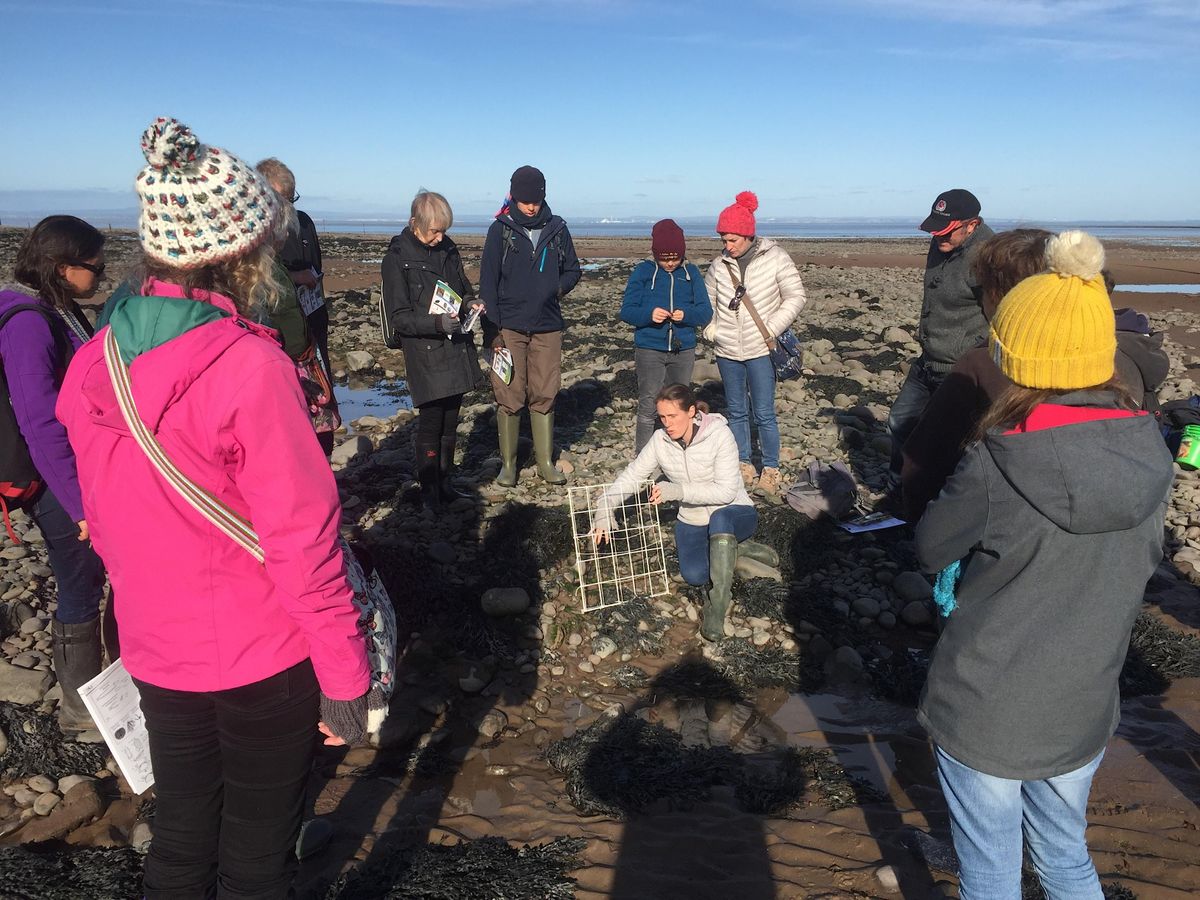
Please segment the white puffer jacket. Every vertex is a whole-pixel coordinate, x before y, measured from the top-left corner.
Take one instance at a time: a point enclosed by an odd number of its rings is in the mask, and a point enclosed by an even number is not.
[[[747,267],[743,281],[748,296],[770,334],[774,336],[791,326],[806,302],[805,290],[797,268],[786,251],[771,239],[758,238],[756,252]],[[739,361],[749,360],[766,355],[768,350],[763,337],[743,302],[735,312],[728,307],[736,288],[730,267],[741,276],[737,261],[723,253],[709,264],[705,282],[714,310],[712,322],[705,332],[705,337],[715,340],[717,356]]]
[[[613,513],[628,496],[661,471],[670,481],[682,487],[678,519],[686,524],[706,526],[713,512],[725,506],[753,504],[745,489],[740,471],[737,445],[724,417],[718,414],[698,412],[695,421],[697,427],[691,443],[685,448],[661,429],[655,431],[650,441],[607,490],[597,504],[593,526],[611,530],[613,526]]]

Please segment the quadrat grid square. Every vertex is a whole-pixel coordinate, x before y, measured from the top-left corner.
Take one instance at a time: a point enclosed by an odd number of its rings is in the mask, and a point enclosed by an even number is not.
[[[589,612],[611,607],[636,598],[660,596],[669,592],[664,543],[657,506],[650,503],[648,497],[652,482],[647,481],[638,485],[633,495],[620,505],[604,498],[611,484],[568,487],[568,493],[582,612]],[[596,545],[590,534],[595,522],[605,519],[604,512],[612,523],[608,542]]]

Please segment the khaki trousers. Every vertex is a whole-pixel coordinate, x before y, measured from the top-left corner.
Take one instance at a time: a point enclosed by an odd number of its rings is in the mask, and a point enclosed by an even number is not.
[[[533,412],[545,414],[552,411],[561,382],[562,331],[530,334],[502,328],[501,335],[513,358],[513,378],[507,385],[491,372],[491,380],[498,407],[507,414],[516,415],[526,406]]]

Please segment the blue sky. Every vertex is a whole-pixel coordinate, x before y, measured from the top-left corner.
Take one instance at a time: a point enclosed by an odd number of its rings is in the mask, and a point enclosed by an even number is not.
[[[969,186],[996,219],[1200,219],[1200,0],[896,0],[673,2],[666,0],[192,0],[45,0],[0,2],[5,35],[0,154],[0,213],[131,207],[141,131],[157,115],[171,115],[191,125],[198,137],[250,160],[276,154],[297,172],[302,209],[405,216],[410,197],[421,185],[445,193],[461,216],[493,213],[514,167],[531,162],[546,171],[552,208],[566,217],[715,215],[742,188],[758,192],[761,217],[920,217],[944,187]]]

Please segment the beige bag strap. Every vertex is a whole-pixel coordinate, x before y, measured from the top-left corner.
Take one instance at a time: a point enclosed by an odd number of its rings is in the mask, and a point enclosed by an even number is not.
[[[264,560],[264,555],[252,524],[191,479],[176,467],[139,415],[133,396],[128,368],[121,357],[115,336],[110,326],[104,340],[105,362],[121,413],[134,438],[151,463],[178,495],[213,525],[244,549],[261,564]]]
[[[747,293],[743,292],[742,301],[753,320],[769,349],[774,338],[767,329],[764,323]],[[727,267],[734,284],[735,288],[742,286],[742,282],[737,270],[738,266],[727,259],[722,260]]]

